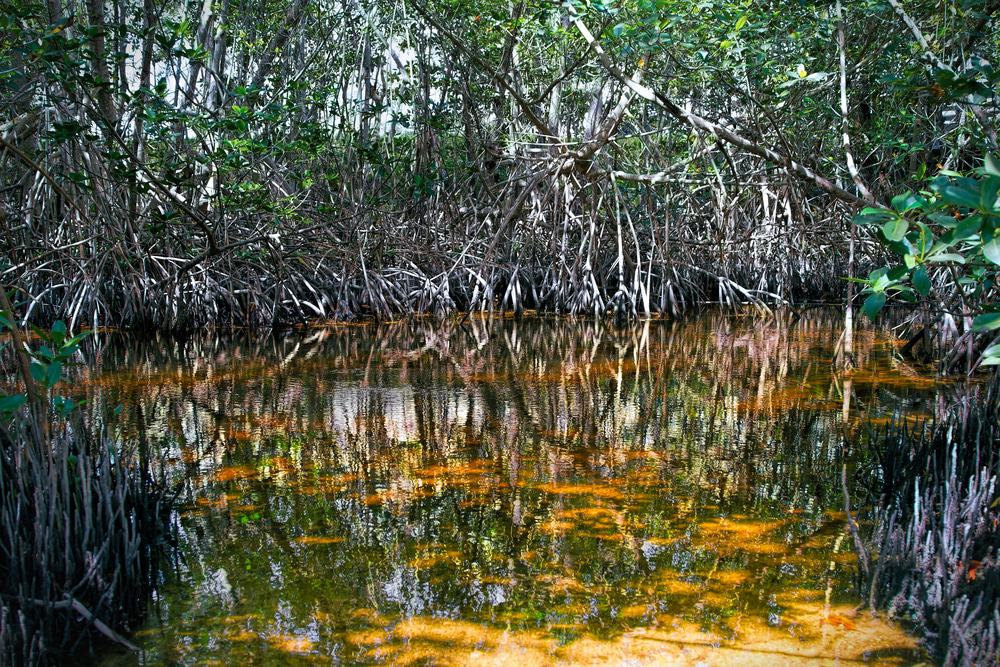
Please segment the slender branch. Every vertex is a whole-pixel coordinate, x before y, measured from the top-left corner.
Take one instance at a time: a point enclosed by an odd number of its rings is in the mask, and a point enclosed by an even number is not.
[[[412,5],[425,21],[433,27],[458,49],[484,70],[490,73],[492,79],[511,95],[518,106],[541,135],[552,140],[556,139],[556,134],[537,114],[529,102],[521,95],[507,78],[474,52],[461,40],[434,18],[425,6],[415,0],[406,0]]]
[[[851,178],[866,201],[873,202],[873,196],[865,184],[855,164],[851,149],[851,142],[849,132],[849,109],[847,91],[846,44],[846,40],[841,0],[837,0],[835,4],[837,20],[837,37],[839,57],[840,79],[840,101],[842,132],[842,136],[846,162]]]
[[[928,67],[929,71],[934,67],[955,74],[955,69],[943,61],[935,54],[919,26],[907,12],[898,0],[887,0],[893,9],[907,27],[922,49],[925,60],[929,63]],[[992,148],[996,148],[997,144],[996,132],[991,126],[989,118],[986,113],[979,105],[971,104],[970,108],[983,130]]]
[[[0,136],[0,145],[5,150],[9,151],[26,166],[30,168],[44,178],[72,209],[76,211],[84,222],[91,225],[87,215],[75,200],[47,170],[38,163],[33,160],[16,146],[8,141],[2,136]]]
[[[632,89],[641,97],[658,105],[676,118],[690,125],[697,130],[708,132],[720,139],[782,167],[795,176],[812,184],[836,198],[855,206],[864,206],[873,203],[838,186],[831,181],[788,156],[783,155],[772,149],[760,145],[727,128],[712,122],[695,113],[686,111],[663,94],[625,76],[611,60],[601,45],[578,17],[573,17],[574,25],[587,42],[593,46],[605,69],[615,78]]]

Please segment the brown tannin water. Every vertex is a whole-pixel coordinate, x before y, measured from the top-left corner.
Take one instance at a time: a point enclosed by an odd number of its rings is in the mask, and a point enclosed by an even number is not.
[[[423,321],[307,329],[279,336],[141,340],[117,333],[106,339],[98,367],[84,379],[94,405],[121,405],[128,434],[162,454],[168,478],[182,489],[175,524],[177,550],[163,562],[147,625],[136,633],[142,664],[679,664],[910,663],[922,659],[914,641],[894,622],[854,610],[852,543],[845,529],[840,466],[866,465],[858,434],[867,421],[926,418],[946,387],[898,359],[888,338],[865,330],[856,334],[860,371],[834,375],[830,363],[841,331],[838,314],[814,311],[803,318],[708,313],[684,322],[650,321],[620,330],[606,324],[558,319]],[[112,655],[108,664],[135,664],[135,656]]]

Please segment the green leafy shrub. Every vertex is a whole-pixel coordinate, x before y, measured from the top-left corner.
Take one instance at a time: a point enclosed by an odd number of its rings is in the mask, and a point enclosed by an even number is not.
[[[923,304],[938,313],[957,316],[970,322],[969,334],[988,340],[992,332],[1000,328],[1000,305],[997,298],[997,281],[1000,276],[1000,161],[988,155],[982,168],[968,176],[946,171],[931,180],[927,190],[906,193],[893,198],[891,209],[865,208],[853,219],[856,225],[873,228],[899,263],[878,268],[860,282],[865,285],[862,312],[873,319],[890,300]],[[980,366],[1000,365],[1000,345],[994,342],[982,351]]]

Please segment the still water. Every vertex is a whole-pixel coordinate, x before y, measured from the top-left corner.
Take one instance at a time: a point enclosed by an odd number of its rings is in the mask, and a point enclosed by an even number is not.
[[[162,454],[164,473],[181,494],[173,525],[178,548],[163,562],[147,625],[136,633],[142,664],[791,664],[798,660],[901,664],[921,660],[914,641],[893,622],[854,610],[851,539],[845,530],[840,467],[864,465],[863,424],[901,417],[920,420],[948,388],[897,359],[890,337],[866,330],[857,335],[858,372],[832,374],[831,360],[841,332],[835,314],[814,311],[804,316],[709,313],[684,322],[646,322],[627,329],[561,319],[416,321],[306,329],[278,336],[140,340],[111,334],[84,381],[93,408],[119,404],[128,435]],[[107,664],[136,664],[136,657],[110,656]]]

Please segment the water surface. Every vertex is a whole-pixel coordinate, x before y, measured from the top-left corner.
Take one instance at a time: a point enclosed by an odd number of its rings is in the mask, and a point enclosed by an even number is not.
[[[864,465],[856,434],[864,421],[923,417],[946,389],[896,357],[891,338],[871,332],[858,333],[858,372],[832,374],[831,361],[840,333],[835,315],[816,310],[804,317],[708,314],[683,322],[650,321],[626,329],[557,319],[419,321],[306,329],[275,337],[201,336],[185,340],[110,335],[84,383],[95,407],[120,404],[127,434],[163,454],[169,480],[180,487],[180,508],[174,518],[179,550],[164,563],[147,626],[136,633],[144,664],[387,664],[787,663],[800,659],[895,664],[919,660],[913,641],[895,624],[854,611],[851,552],[840,492],[841,464]],[[115,655],[108,662],[128,665],[137,659]]]

